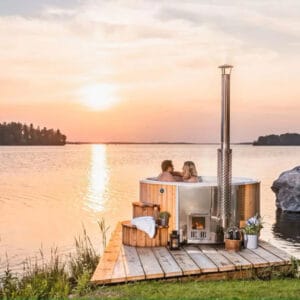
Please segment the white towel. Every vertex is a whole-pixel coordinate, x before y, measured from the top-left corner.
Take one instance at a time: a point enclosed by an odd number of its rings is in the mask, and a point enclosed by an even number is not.
[[[143,231],[147,233],[150,238],[153,238],[155,234],[155,221],[153,217],[149,216],[146,216],[142,217],[137,217],[133,219],[132,218],[131,224],[136,226],[137,228],[138,229]]]

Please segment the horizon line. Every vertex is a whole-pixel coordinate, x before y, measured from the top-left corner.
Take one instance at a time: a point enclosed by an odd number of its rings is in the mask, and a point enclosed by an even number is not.
[[[179,142],[181,141],[175,142],[168,142],[164,141],[158,142],[143,142],[119,141],[99,142],[93,142],[71,141],[67,141],[66,144],[179,144],[198,145],[217,145],[221,143],[217,142]],[[235,143],[230,143],[233,144],[253,144],[253,142],[233,142]]]

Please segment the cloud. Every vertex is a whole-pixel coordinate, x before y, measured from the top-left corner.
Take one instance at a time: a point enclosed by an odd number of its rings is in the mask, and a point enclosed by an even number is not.
[[[0,91],[0,106],[8,111],[9,105],[21,105],[27,103],[38,107],[39,118],[46,120],[48,111],[52,111],[51,120],[55,119],[55,106],[63,110],[64,105],[71,111],[64,121],[61,116],[60,123],[69,128],[78,129],[75,118],[90,120],[85,133],[107,132],[111,121],[114,120],[114,136],[125,136],[126,132],[121,133],[125,123],[132,135],[137,133],[140,124],[149,124],[157,119],[156,129],[161,127],[166,117],[169,123],[178,121],[182,126],[180,139],[184,139],[184,134],[190,137],[188,121],[193,119],[193,124],[198,132],[217,126],[220,80],[217,66],[225,62],[234,63],[232,94],[233,92],[233,113],[253,113],[259,125],[263,114],[255,113],[255,109],[266,111],[268,107],[277,109],[285,117],[279,104],[284,99],[287,106],[294,106],[300,94],[297,81],[300,74],[299,17],[295,9],[299,5],[293,0],[282,8],[283,14],[279,19],[281,5],[267,1],[221,1],[106,1],[68,1],[67,5],[61,5],[61,1],[52,2],[28,3],[33,12],[0,17],[0,51],[0,81],[3,87]],[[118,96],[121,100],[113,109],[91,115],[84,107],[78,106],[79,91],[88,86],[98,85],[112,84],[118,87]],[[156,130],[147,129],[147,138],[155,138]],[[169,129],[165,129],[162,138],[167,140]],[[250,125],[242,117],[239,124]],[[291,122],[297,115],[291,111]],[[145,105],[148,111],[142,111]]]
[[[227,35],[235,37],[251,48],[255,47],[258,43],[263,48],[280,50],[289,50],[296,39],[300,37],[300,23],[299,18],[292,21],[287,17],[283,18],[276,15],[273,17],[267,7],[264,13],[258,10],[256,6],[243,2],[243,6],[236,5],[236,6],[225,4],[221,5],[209,4],[203,4],[203,2],[193,2],[192,5],[179,7],[169,6],[163,7],[157,16],[160,21],[169,22],[179,20],[187,22],[195,26],[208,26]]]
[[[0,15],[5,15],[3,16],[12,15],[19,15],[28,17],[29,16],[36,16],[40,14],[42,10],[43,10],[48,6],[70,7],[78,4],[82,1],[78,0],[63,0],[65,1],[57,0],[28,0],[24,1],[16,0],[10,0],[8,1],[1,1],[0,4]]]

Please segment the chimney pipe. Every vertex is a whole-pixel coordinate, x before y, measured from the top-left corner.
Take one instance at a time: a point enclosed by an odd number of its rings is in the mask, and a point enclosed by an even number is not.
[[[223,65],[219,66],[222,72],[222,97],[221,130],[221,149],[218,149],[218,214],[221,221],[221,225],[225,231],[229,227],[231,220],[231,191],[232,165],[232,151],[230,148],[230,74],[233,66],[229,65]]]

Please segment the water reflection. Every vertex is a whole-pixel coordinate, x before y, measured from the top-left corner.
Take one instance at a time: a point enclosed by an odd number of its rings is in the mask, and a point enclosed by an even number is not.
[[[108,171],[106,157],[106,145],[91,145],[91,161],[90,165],[91,167],[89,175],[88,189],[87,196],[87,201],[86,205],[95,212],[103,211],[104,207],[104,201],[105,197],[104,196],[108,178]]]
[[[281,210],[277,210],[276,213],[276,222],[273,226],[273,231],[275,236],[294,243],[300,243],[300,213],[290,213],[282,212]]]

